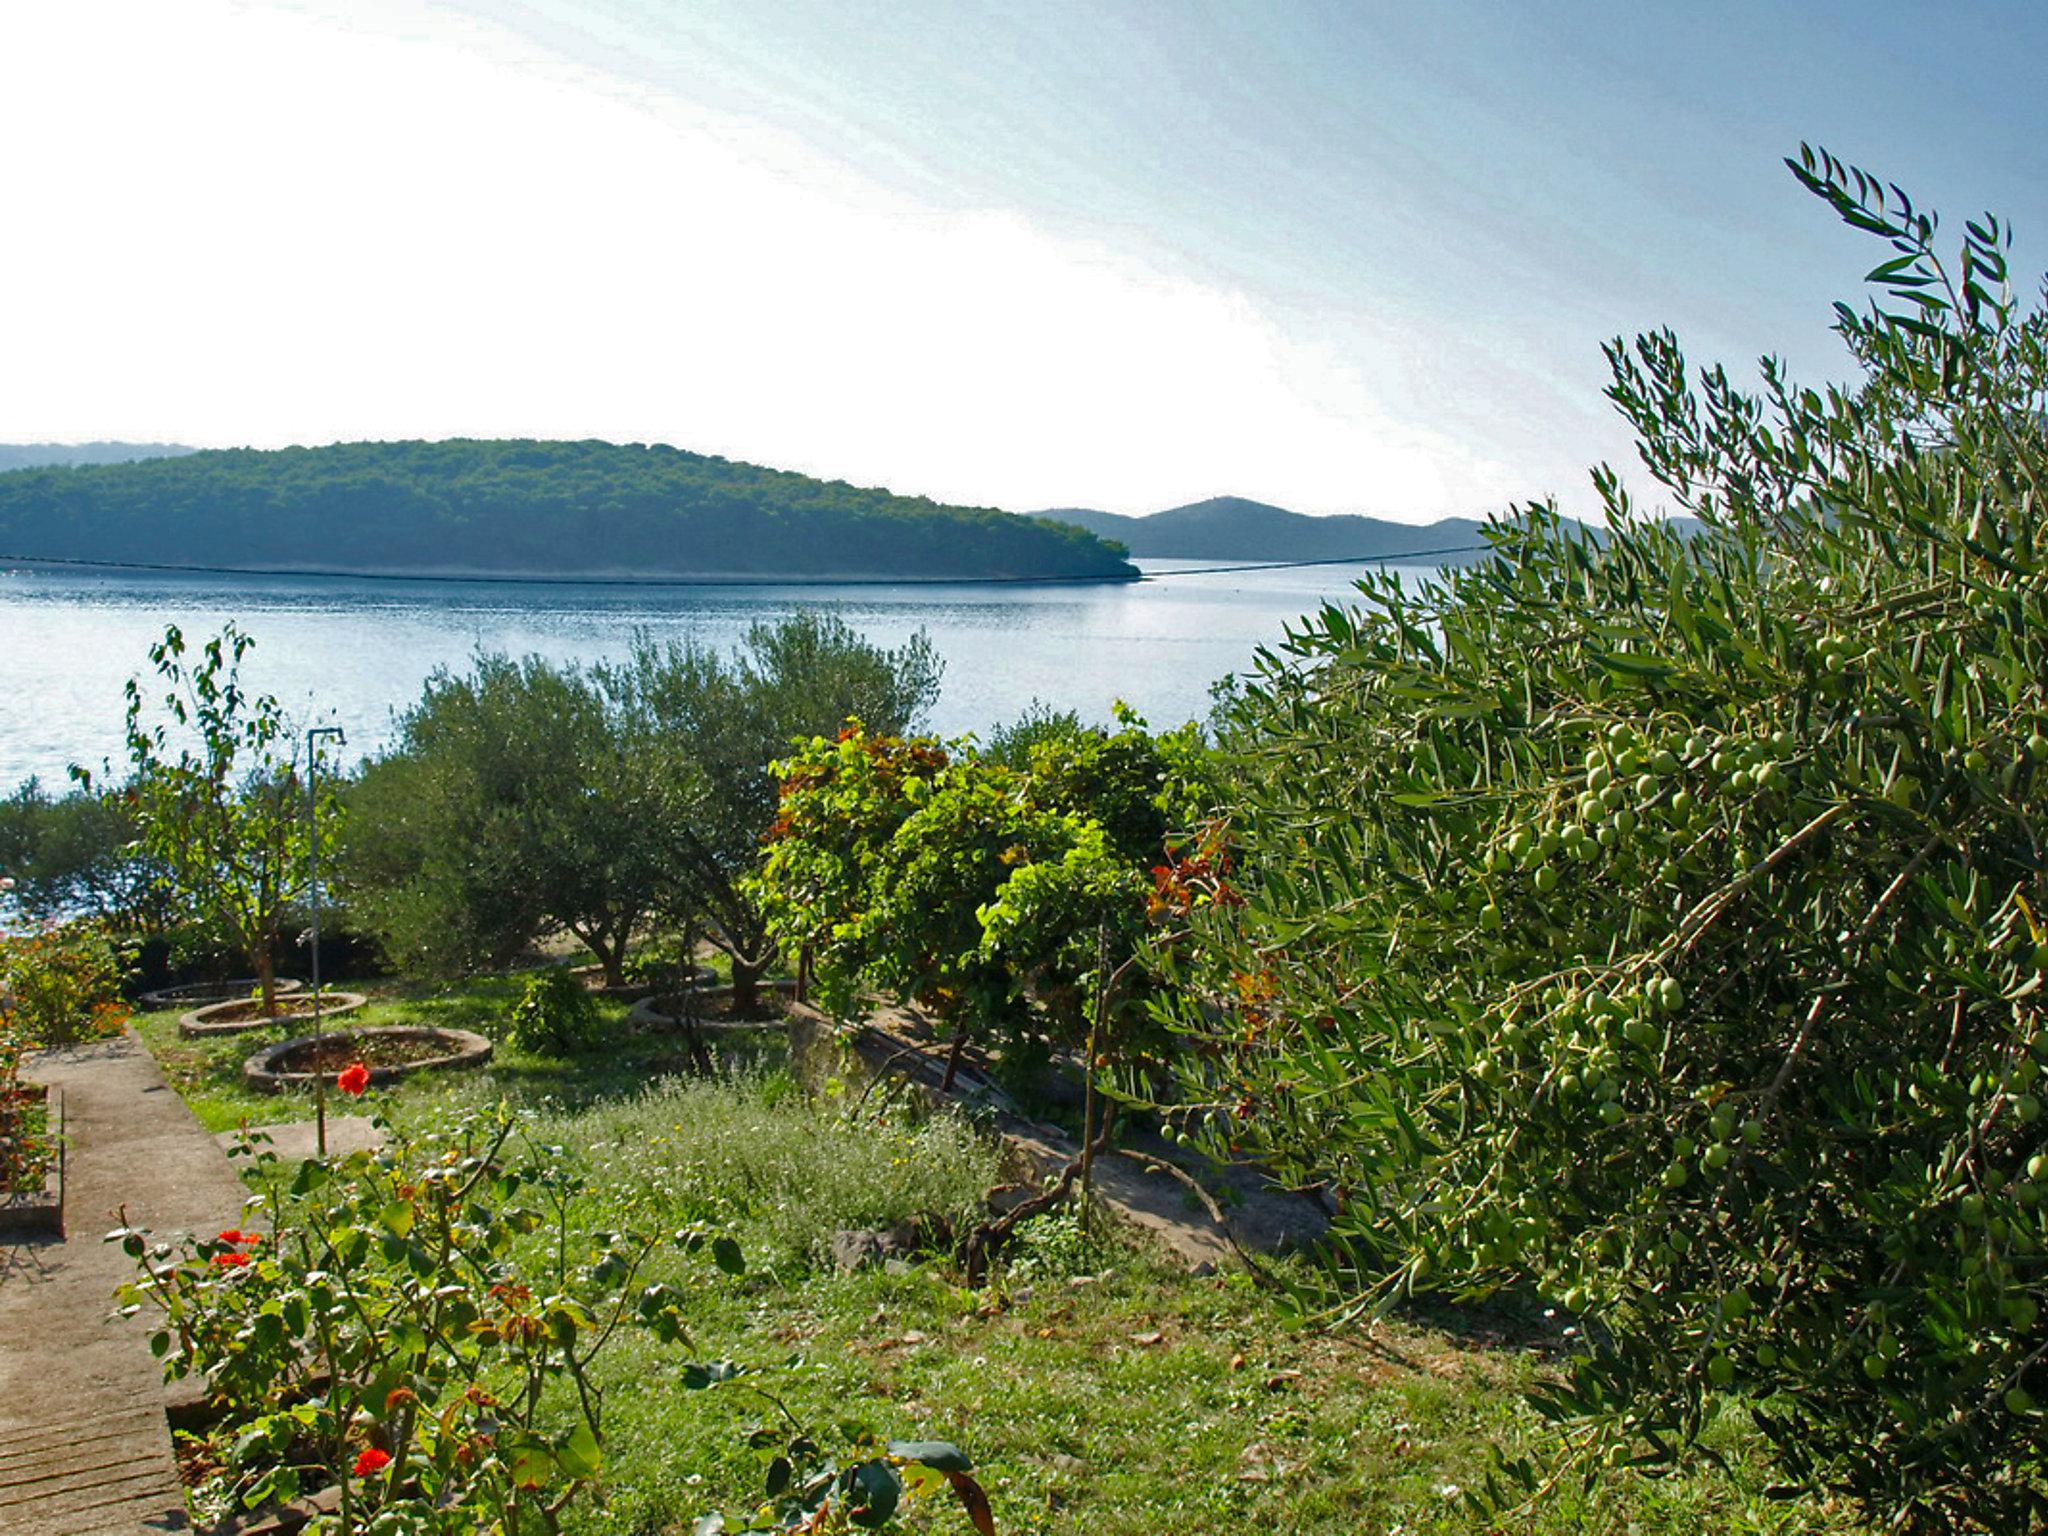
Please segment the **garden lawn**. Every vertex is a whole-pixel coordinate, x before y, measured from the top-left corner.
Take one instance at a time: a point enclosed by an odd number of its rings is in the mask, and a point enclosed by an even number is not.
[[[757,1063],[709,1079],[649,1081],[671,1067],[659,1039],[624,1037],[591,1057],[558,1063],[508,1052],[493,1073],[408,1083],[371,1101],[399,1122],[425,1126],[503,1091],[537,1106],[542,1139],[568,1147],[588,1179],[586,1224],[702,1224],[736,1237],[749,1265],[737,1280],[677,1255],[662,1267],[691,1294],[691,1345],[666,1345],[629,1330],[604,1359],[607,1469],[602,1497],[571,1508],[571,1532],[683,1533],[712,1508],[738,1515],[758,1493],[763,1466],[745,1436],[778,1418],[763,1389],[830,1447],[857,1433],[954,1440],[974,1458],[1002,1532],[1140,1536],[1219,1531],[1474,1536],[1501,1529],[1469,1513],[1460,1492],[1483,1481],[1493,1449],[1537,1451],[1556,1442],[1520,1399],[1545,1360],[1490,1318],[1432,1326],[1413,1319],[1333,1332],[1297,1326],[1242,1274],[1194,1279],[1116,1244],[1088,1244],[1070,1216],[1037,1222],[988,1289],[967,1291],[944,1251],[905,1265],[841,1275],[828,1259],[832,1232],[922,1216],[964,1224],[997,1174],[995,1151],[955,1118],[883,1118],[805,1095],[783,1071]],[[1851,1533],[1846,1516],[1764,1497],[1767,1474],[1739,1417],[1713,1437],[1731,1465],[1661,1481],[1609,1472],[1590,1493],[1571,1486],[1507,1527],[1517,1532],[1673,1536],[1702,1532]],[[174,1015],[142,1022],[172,1079],[213,1127],[306,1111],[290,1100],[248,1096],[225,1077],[253,1045],[177,1041]],[[511,999],[511,983],[484,982],[379,999],[368,1022],[443,1021],[491,1031]],[[706,1392],[681,1384],[688,1362],[735,1360],[747,1374]],[[968,1533],[959,1508],[932,1504],[916,1516],[916,1529]]]
[[[687,1360],[734,1359],[826,1443],[850,1433],[954,1440],[974,1458],[1004,1533],[1372,1532],[1474,1536],[1497,1528],[1471,1515],[1459,1493],[1483,1480],[1493,1447],[1520,1451],[1555,1443],[1519,1396],[1544,1365],[1540,1353],[1505,1339],[1499,1318],[1445,1329],[1408,1321],[1332,1333],[1296,1326],[1242,1274],[1195,1279],[1118,1245],[1089,1245],[1071,1217],[1042,1220],[991,1288],[967,1291],[943,1254],[906,1268],[837,1274],[823,1253],[833,1229],[929,1213],[964,1217],[994,1173],[992,1156],[951,1120],[879,1122],[808,1101],[772,1073],[666,1087],[637,1100],[544,1116],[541,1136],[579,1152],[601,1211],[635,1206],[723,1227],[739,1239],[750,1270],[737,1282],[680,1264],[696,1295],[693,1352],[630,1335],[605,1367],[610,1475],[606,1504],[579,1510],[577,1529],[612,1532],[682,1531],[711,1507],[737,1513],[763,1472],[744,1437],[777,1413],[740,1384],[690,1392],[678,1380]],[[1614,1472],[1590,1494],[1566,1489],[1514,1530],[1553,1533],[1850,1532],[1849,1521],[1766,1498],[1753,1440],[1735,1419],[1714,1437],[1734,1467],[1658,1482]],[[925,1529],[968,1532],[958,1509],[934,1506]]]
[[[548,1101],[574,1105],[631,1093],[656,1078],[684,1070],[688,1060],[681,1040],[669,1036],[628,1034],[621,1028],[628,1005],[600,997],[597,1004],[613,1038],[603,1050],[563,1059],[523,1052],[506,1042],[506,1019],[527,981],[525,972],[432,983],[339,981],[330,987],[367,994],[368,1005],[334,1020],[333,1028],[406,1024],[471,1029],[494,1041],[493,1059],[487,1069],[420,1073],[354,1101],[330,1092],[330,1110],[339,1101],[351,1112],[381,1113],[410,1105],[442,1105],[503,1096],[525,1103]],[[176,1028],[182,1008],[139,1014],[133,1022],[167,1078],[209,1132],[311,1119],[315,1109],[311,1090],[271,1094],[251,1090],[242,1077],[243,1062],[261,1046],[307,1031],[305,1024],[271,1027],[213,1039],[185,1039]]]

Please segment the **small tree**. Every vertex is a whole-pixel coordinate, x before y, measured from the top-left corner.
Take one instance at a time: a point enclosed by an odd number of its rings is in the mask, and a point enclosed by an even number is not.
[[[168,897],[248,957],[258,978],[265,1012],[276,1013],[276,963],[285,916],[304,891],[309,835],[303,793],[287,746],[287,719],[273,696],[248,694],[240,682],[240,665],[255,642],[231,622],[188,663],[186,638],[174,624],[150,650],[164,719],[150,720],[143,682],[132,678],[127,685],[126,731],[131,774],[125,792],[143,853]],[[73,773],[89,790],[92,777],[82,769]]]
[[[826,995],[844,1007],[869,990],[920,1001],[950,1021],[957,1041],[989,1032],[1028,1052],[1046,1042],[1074,1045],[1103,1024],[1126,1061],[1139,1042],[1149,972],[1127,966],[1156,909],[1154,867],[1171,868],[1170,842],[1199,819],[1209,797],[1205,747],[1193,726],[1155,737],[1129,715],[1115,734],[1055,722],[1006,762],[982,756],[970,744],[901,739],[850,726],[833,739],[815,738],[779,766],[784,791],[763,879],[772,922],[785,942],[811,951]]]
[[[778,802],[772,764],[798,739],[834,732],[850,717],[867,718],[889,733],[907,730],[922,720],[937,696],[942,663],[922,633],[895,650],[875,646],[835,616],[807,610],[776,622],[756,624],[730,655],[694,643],[638,647],[628,664],[596,672],[622,740],[653,803],[647,820],[666,864],[660,902],[679,928],[702,922],[732,962],[735,1008],[752,1011],[759,978],[775,956],[775,941],[752,883]]]
[[[623,980],[627,942],[656,905],[663,866],[651,816],[662,801],[652,765],[636,760],[589,676],[539,660],[484,656],[469,674],[434,673],[419,703],[400,719],[397,743],[363,770],[349,790],[350,828],[342,858],[344,894],[395,963],[412,968],[500,964],[549,931],[567,931],[588,947],[614,985]]]

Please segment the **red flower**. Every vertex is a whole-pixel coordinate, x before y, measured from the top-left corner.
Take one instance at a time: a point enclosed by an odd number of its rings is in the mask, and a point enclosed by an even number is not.
[[[351,1096],[359,1096],[366,1091],[370,1083],[370,1072],[365,1064],[359,1061],[346,1067],[337,1077],[336,1084],[340,1091]]]
[[[238,1268],[248,1265],[251,1261],[248,1255],[238,1252],[222,1252],[211,1256],[210,1263],[216,1267],[227,1269]]]
[[[217,1241],[224,1244],[245,1245],[255,1244],[261,1241],[261,1234],[240,1232],[239,1230],[229,1229],[218,1234]]]
[[[363,1450],[354,1463],[353,1475],[357,1477],[367,1477],[373,1475],[390,1464],[392,1458],[388,1453],[379,1448],[373,1446]]]

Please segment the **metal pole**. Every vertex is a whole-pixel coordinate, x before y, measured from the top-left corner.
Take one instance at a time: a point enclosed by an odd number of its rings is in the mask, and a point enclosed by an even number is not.
[[[309,901],[311,912],[311,968],[316,1100],[316,1154],[323,1159],[327,1156],[325,1072],[322,1062],[321,1044],[324,1031],[320,953],[320,891],[318,869],[318,818],[317,785],[318,737],[333,735],[341,745],[346,743],[345,733],[338,727],[315,727],[306,731],[309,846]]]

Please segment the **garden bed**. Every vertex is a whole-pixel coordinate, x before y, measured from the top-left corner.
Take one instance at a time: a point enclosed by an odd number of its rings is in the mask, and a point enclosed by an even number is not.
[[[628,1023],[642,1029],[662,1030],[679,1028],[692,1021],[701,1030],[733,1032],[782,1028],[786,1018],[786,1004],[794,989],[794,981],[762,981],[758,988],[758,1007],[744,1015],[733,1012],[733,990],[729,985],[690,988],[687,992],[668,992],[641,1000],[628,1014]]]
[[[259,978],[246,977],[215,981],[189,983],[151,990],[140,994],[138,1000],[144,1007],[154,1010],[176,1007],[190,1008],[250,998],[261,986]],[[304,989],[304,983],[295,978],[277,978],[274,982],[275,991],[281,995],[298,993]]]
[[[244,1065],[244,1077],[251,1087],[267,1092],[312,1087],[320,1077],[332,1082],[343,1070],[359,1062],[368,1069],[370,1086],[389,1084],[419,1071],[480,1066],[490,1059],[493,1047],[485,1037],[462,1029],[399,1025],[338,1030],[318,1036],[301,1036],[276,1043],[254,1053]]]
[[[292,994],[287,1001],[295,1006],[275,1014],[265,1014],[261,1000],[240,996],[191,1010],[179,1019],[180,1035],[195,1038],[242,1033],[277,1026],[316,1022],[310,994]],[[323,991],[317,1018],[328,1019],[359,1009],[368,1001],[363,994],[338,991]]]
[[[6,1091],[8,1101],[0,1106],[0,1137],[13,1144],[0,1148],[0,1237],[46,1235],[63,1236],[62,1159],[62,1097],[46,1087],[24,1084]]]

